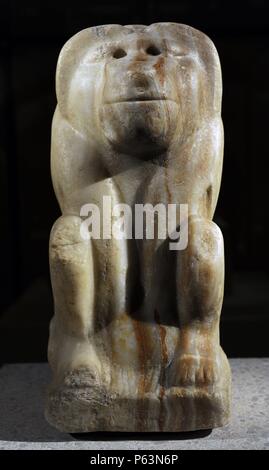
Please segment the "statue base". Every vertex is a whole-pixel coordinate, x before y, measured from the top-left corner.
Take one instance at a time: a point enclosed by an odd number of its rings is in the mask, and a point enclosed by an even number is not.
[[[84,369],[78,370],[69,374],[64,381],[62,386],[51,386],[47,397],[46,418],[49,423],[61,431],[71,433],[77,433],[102,431],[127,432],[182,432],[214,428],[223,426],[228,423],[230,413],[231,391],[229,363],[223,353],[223,374],[218,382],[210,385],[201,387],[193,386],[182,387],[176,386],[165,388],[160,386],[139,396],[137,391],[129,389],[129,395],[121,395],[105,388],[99,383],[94,382],[92,374]]]

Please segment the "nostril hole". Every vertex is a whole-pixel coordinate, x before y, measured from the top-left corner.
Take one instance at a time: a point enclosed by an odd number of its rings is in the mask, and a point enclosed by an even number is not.
[[[113,56],[115,59],[119,59],[125,57],[127,54],[125,50],[121,48],[120,48],[116,50],[115,50],[113,54]]]
[[[146,51],[147,53],[147,54],[155,56],[160,55],[161,53],[160,49],[155,46],[151,45],[153,46],[149,46]]]

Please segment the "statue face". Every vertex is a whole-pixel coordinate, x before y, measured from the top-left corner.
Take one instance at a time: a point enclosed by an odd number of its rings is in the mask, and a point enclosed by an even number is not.
[[[195,73],[194,63],[186,47],[180,48],[167,39],[145,34],[133,34],[109,45],[105,70],[105,78],[99,115],[103,130],[107,139],[118,151],[144,158],[155,156],[167,150],[172,141],[182,132],[185,119],[188,113],[186,106],[187,97],[186,92],[186,67],[192,76],[187,78],[189,82]]]
[[[214,62],[208,57],[203,57],[204,35],[193,40],[193,36],[185,33],[184,26],[171,24],[164,28],[161,23],[147,27],[130,29],[116,25],[101,27],[87,47],[87,31],[82,39],[83,48],[79,43],[69,55],[68,67],[72,67],[73,72],[70,81],[66,79],[67,89],[62,98],[66,104],[68,120],[92,142],[97,141],[97,145],[109,145],[121,153],[135,156],[142,159],[153,158],[164,152],[174,143],[187,136],[191,129],[196,127],[211,105],[210,95],[217,96],[206,68],[208,63],[215,74]]]

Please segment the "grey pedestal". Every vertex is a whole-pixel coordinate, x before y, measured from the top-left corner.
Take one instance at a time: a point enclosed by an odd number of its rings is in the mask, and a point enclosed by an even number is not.
[[[269,357],[259,359],[230,359],[233,375],[233,405],[232,418],[229,425],[209,432],[205,432],[170,434],[122,434],[96,433],[84,435],[83,439],[59,432],[47,424],[43,416],[44,396],[46,386],[50,380],[50,372],[47,364],[17,364],[3,365],[0,369],[0,449],[86,449],[108,450],[128,449],[143,450],[220,449],[269,449]]]

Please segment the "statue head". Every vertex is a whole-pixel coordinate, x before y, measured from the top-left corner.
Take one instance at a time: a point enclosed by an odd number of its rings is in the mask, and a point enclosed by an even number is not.
[[[221,99],[221,74],[217,52],[211,40],[204,34],[188,26],[172,23],[157,23],[150,26],[134,25],[130,26],[108,25],[89,28],[78,33],[66,43],[60,55],[57,70],[57,94],[60,111],[76,130],[99,146],[110,147],[123,154],[132,155],[142,159],[147,159],[167,151],[172,144],[186,137],[206,119],[220,113]]]

